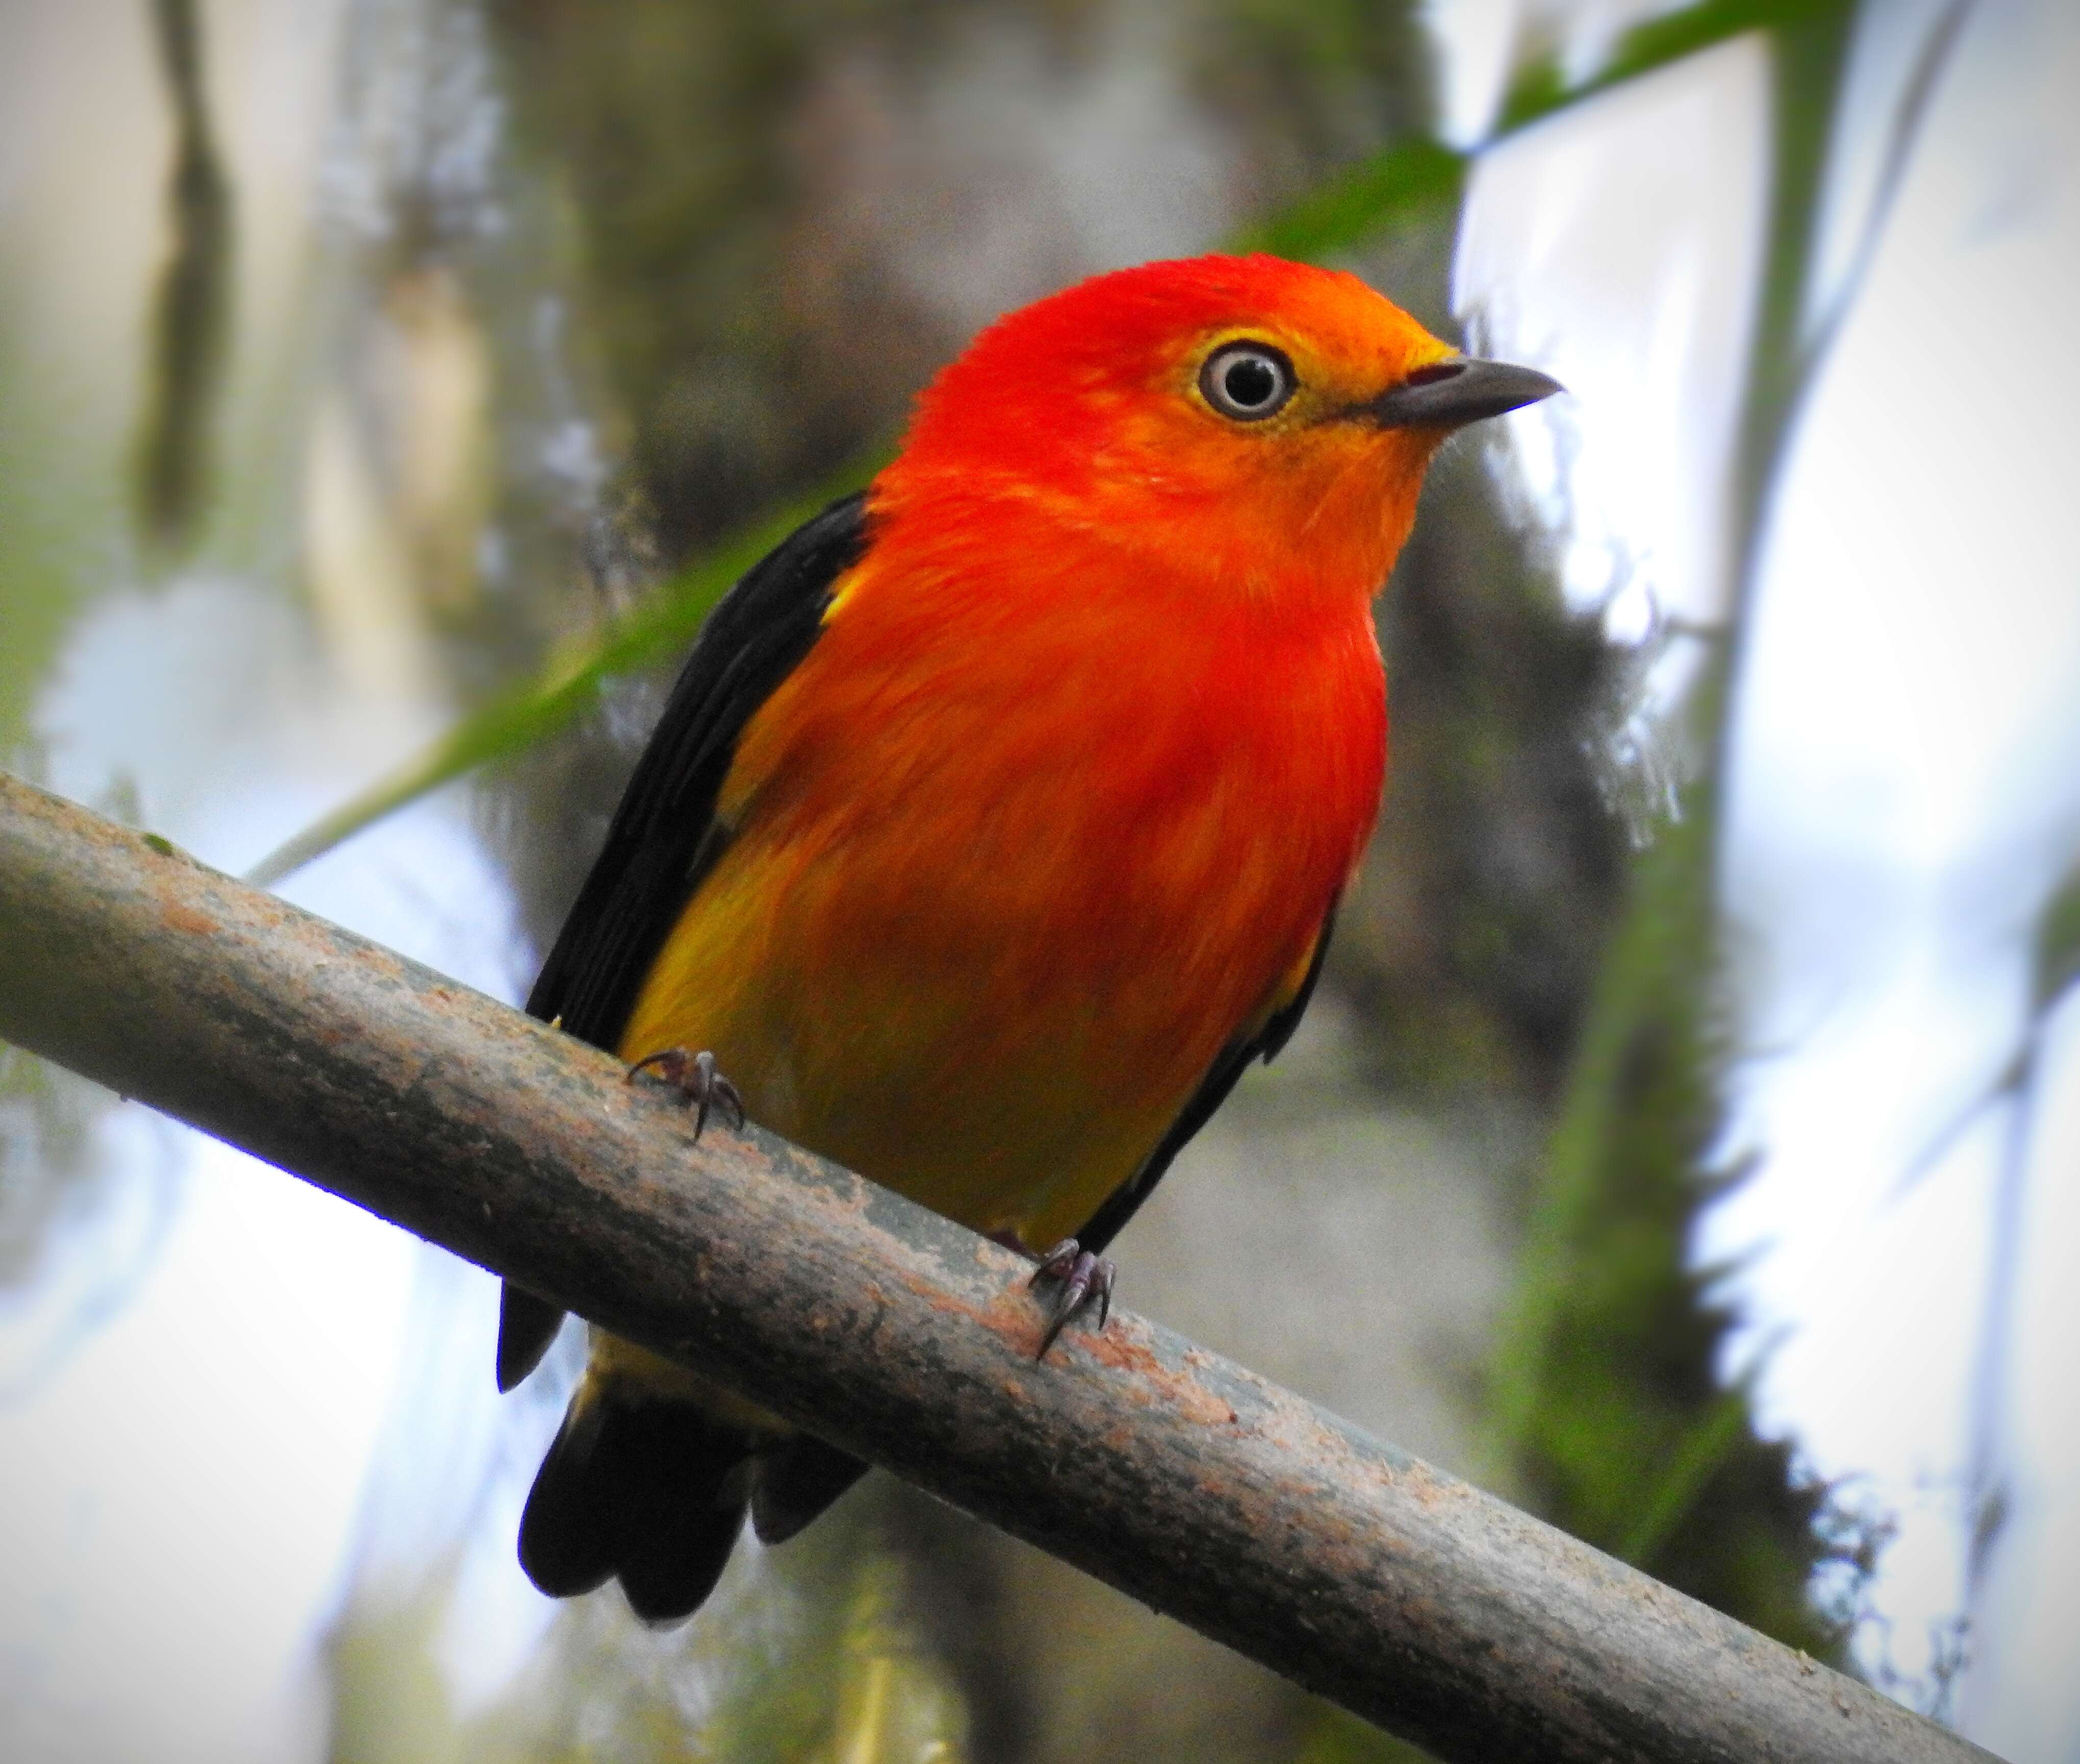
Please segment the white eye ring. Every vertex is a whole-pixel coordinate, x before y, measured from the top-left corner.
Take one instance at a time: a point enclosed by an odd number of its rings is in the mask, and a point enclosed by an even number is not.
[[[1238,341],[1223,345],[1208,357],[1199,375],[1199,390],[1209,405],[1218,413],[1236,421],[1249,422],[1264,420],[1281,409],[1298,388],[1291,362],[1281,350],[1264,342]]]

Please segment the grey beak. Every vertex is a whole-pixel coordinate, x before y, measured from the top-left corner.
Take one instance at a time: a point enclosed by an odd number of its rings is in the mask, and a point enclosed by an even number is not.
[[[1361,413],[1381,427],[1403,426],[1451,429],[1517,409],[1566,390],[1558,381],[1533,369],[1499,362],[1460,357],[1435,362],[1361,408]]]

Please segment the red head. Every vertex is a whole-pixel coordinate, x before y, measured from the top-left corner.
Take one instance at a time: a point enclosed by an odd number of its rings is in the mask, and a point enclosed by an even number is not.
[[[1370,595],[1382,585],[1412,522],[1424,470],[1439,442],[1459,424],[1528,403],[1559,388],[1530,371],[1466,360],[1356,277],[1257,254],[1152,263],[1093,278],[1009,315],[988,328],[922,396],[901,456],[876,483],[875,504],[892,510],[914,501],[1023,504],[1035,516],[1149,555],[1151,567],[1197,576],[1210,592]]]

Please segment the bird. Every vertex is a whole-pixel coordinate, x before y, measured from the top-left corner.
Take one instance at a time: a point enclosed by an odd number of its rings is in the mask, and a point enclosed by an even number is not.
[[[1074,1320],[1103,1328],[1116,1274],[1105,1250],[1249,1066],[1285,1046],[1317,985],[1336,912],[1377,818],[1386,765],[1386,689],[1371,609],[1412,526],[1427,463],[1451,432],[1562,390],[1537,370],[1466,356],[1355,275],[1264,255],[1210,255],[1098,274],[994,321],[920,393],[900,449],[866,488],[811,517],[744,575],[701,629],[529,1000],[528,1011],[680,1091],[699,1117],[761,1125],[1029,1255],[1055,1293],[1039,1354]],[[522,1511],[519,1561],[543,1593],[574,1596],[617,1578],[634,1613],[653,1625],[683,1620],[714,1589],[749,1514],[762,1542],[782,1543],[838,1499],[865,1466],[690,1368],[595,1330],[586,1368]],[[537,1365],[563,1320],[556,1305],[508,1281],[502,1293],[497,1377],[510,1390]]]

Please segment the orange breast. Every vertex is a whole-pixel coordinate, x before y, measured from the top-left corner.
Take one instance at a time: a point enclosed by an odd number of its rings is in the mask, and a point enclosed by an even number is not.
[[[637,1006],[622,1051],[631,1058],[673,1043],[713,1048],[757,1120],[974,1226],[1051,1239],[1077,1227],[1150,1150],[1224,1045],[1288,994],[1372,824],[1384,765],[1383,677],[1362,594],[1222,600],[1183,574],[1173,583],[1125,572],[1102,543],[1056,530],[1025,546],[941,512],[916,532],[884,518],[808,656],[747,727],[722,803],[736,838],[677,926]]]

